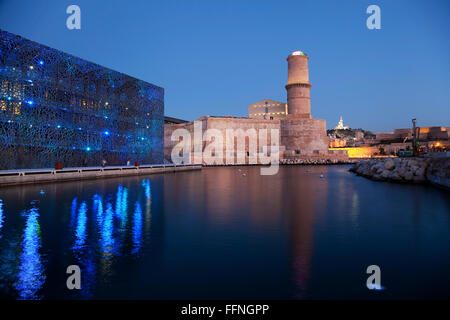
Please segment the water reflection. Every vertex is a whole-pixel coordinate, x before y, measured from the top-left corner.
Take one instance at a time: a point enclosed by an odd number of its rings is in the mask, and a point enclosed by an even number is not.
[[[351,212],[350,217],[353,224],[355,228],[359,228],[358,219],[360,210],[359,201],[359,197],[357,192],[355,190],[352,195],[351,206]]]
[[[78,212],[76,229],[75,234],[75,239],[76,239],[74,247],[75,251],[76,251],[80,252],[83,248],[85,244],[86,238],[86,226],[87,218],[86,214],[87,210],[87,206],[85,202],[82,202],[80,208]]]
[[[151,187],[150,180],[148,179],[143,179],[141,186],[144,187],[146,202],[146,207],[145,205],[146,210],[145,215],[145,229],[147,234],[151,233],[150,232],[151,218]]]
[[[142,210],[140,205],[137,201],[135,205],[135,210],[133,218],[133,225],[132,229],[133,237],[133,246],[132,253],[135,254],[140,250],[142,243],[141,245],[142,237]]]
[[[97,225],[100,226],[103,224],[103,202],[101,196],[97,194],[95,194],[93,198],[93,213],[95,214],[97,222]]]
[[[122,185],[119,185],[118,190],[116,194],[116,215],[120,220],[120,230],[124,230],[127,220],[127,204],[128,192],[127,188],[122,187]]]
[[[72,203],[72,209],[71,213],[75,212],[76,217],[73,218],[76,220],[76,224],[74,232],[74,236],[75,242],[72,248],[78,265],[79,265],[82,271],[83,281],[80,294],[84,297],[91,297],[93,285],[95,282],[95,268],[94,255],[91,249],[88,245],[87,240],[88,235],[87,230],[88,216],[87,218],[88,208],[86,203],[84,200],[76,212],[76,197]]]
[[[281,167],[278,175],[261,177],[258,167],[246,167],[240,172],[235,168],[209,168],[196,172],[182,172],[144,179],[137,177],[49,185],[44,196],[39,196],[40,186],[27,186],[2,190],[0,208],[0,296],[24,299],[107,298],[170,299],[238,298],[242,299],[355,298],[367,291],[364,283],[358,287],[360,265],[373,260],[391,263],[390,270],[404,270],[403,261],[411,261],[411,271],[419,275],[420,289],[438,289],[449,282],[448,271],[449,233],[450,219],[448,202],[439,191],[421,186],[385,185],[355,177],[338,167],[293,167]],[[82,271],[82,291],[67,291],[65,268],[72,264],[78,264]],[[399,272],[385,293],[410,284],[401,281],[403,273]],[[403,255],[397,266],[384,256],[397,257],[399,251]],[[24,208],[37,195],[41,201]],[[427,274],[437,275],[435,279],[422,280]],[[416,203],[410,203],[411,190],[416,190],[413,194]],[[449,297],[442,289],[439,297]],[[416,242],[411,240],[416,233]]]
[[[73,228],[75,222],[77,206],[77,198],[75,197],[72,201],[71,208],[70,223],[70,227]]]
[[[16,290],[18,291],[20,299],[40,299],[39,291],[42,287],[45,281],[44,269],[39,251],[41,246],[40,231],[40,227],[38,219],[39,215],[37,205],[37,200],[31,203],[32,207],[26,213],[26,223],[22,238],[22,251],[20,257],[19,271],[17,277]]]
[[[151,194],[151,190],[150,181],[149,179],[144,179],[141,184],[144,188],[145,192],[145,196],[147,199],[150,198]]]
[[[120,184],[105,188],[100,186],[89,188],[90,183],[77,183],[78,189],[64,190],[65,184],[49,190],[50,197],[37,201],[32,201],[31,206],[20,215],[10,217],[12,226],[24,223],[23,234],[16,235],[20,242],[15,241],[13,228],[8,239],[0,243],[2,279],[6,282],[0,286],[0,294],[5,294],[9,284],[16,292],[19,299],[40,299],[46,296],[46,280],[51,285],[57,281],[53,271],[49,279],[44,273],[46,261],[42,261],[44,252],[54,255],[48,248],[58,248],[61,238],[61,234],[57,235],[58,230],[62,231],[63,238],[68,236],[69,245],[64,247],[71,253],[66,265],[75,264],[80,266],[83,277],[81,290],[63,293],[75,297],[89,298],[94,296],[99,284],[111,283],[112,276],[118,273],[117,269],[121,262],[118,258],[125,259],[129,253],[142,258],[145,241],[150,240],[152,189],[150,179],[137,179],[132,183]],[[45,212],[45,223],[59,222],[46,230],[47,249],[42,249],[42,237],[40,225],[40,213]],[[20,189],[19,205],[13,205],[13,212],[30,196],[35,196],[37,189]],[[4,201],[0,198],[0,237],[4,236],[4,223],[6,219],[4,211]],[[55,212],[61,213],[61,221],[57,218],[47,219]],[[14,254],[15,248],[20,245],[21,253]],[[131,215],[128,211],[129,206],[133,208]],[[67,209],[60,209],[68,202]],[[136,191],[130,194],[130,186]],[[67,200],[66,194],[73,195]],[[6,256],[7,251],[13,254]],[[65,256],[67,252],[60,252]],[[12,270],[8,274],[5,270]]]
[[[0,199],[0,239],[2,238],[2,234],[1,233],[3,225],[4,220],[3,209],[3,201],[4,200]]]

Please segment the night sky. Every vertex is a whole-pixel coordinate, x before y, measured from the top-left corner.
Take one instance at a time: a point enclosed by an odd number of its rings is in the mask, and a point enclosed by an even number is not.
[[[165,88],[165,115],[191,120],[203,115],[229,115],[246,116],[248,105],[264,98],[286,101],[285,83],[287,78],[287,57],[293,50],[302,50],[310,56],[311,105],[313,118],[327,119],[327,128],[334,127],[342,114],[346,126],[377,131],[391,131],[395,128],[410,127],[412,117],[416,117],[420,126],[450,126],[450,1],[394,1],[366,0],[342,1],[227,0],[181,1],[57,0],[53,1],[19,0],[0,0],[0,28],[13,33]],[[73,3],[81,7],[81,30],[67,30],[66,25],[66,8]],[[369,30],[366,26],[366,9],[371,3],[381,7],[381,30]]]

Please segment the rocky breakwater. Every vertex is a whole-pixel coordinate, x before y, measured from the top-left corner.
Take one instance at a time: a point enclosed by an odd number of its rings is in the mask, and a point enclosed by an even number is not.
[[[369,178],[373,180],[382,181],[402,182],[411,183],[426,183],[430,182],[445,185],[439,182],[450,179],[450,158],[439,159],[429,158],[390,158],[386,159],[376,159],[359,161],[349,170],[359,175]]]

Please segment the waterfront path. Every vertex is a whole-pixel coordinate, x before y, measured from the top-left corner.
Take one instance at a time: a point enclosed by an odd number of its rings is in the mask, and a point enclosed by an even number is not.
[[[65,168],[60,170],[56,170],[52,168],[32,169],[8,170],[0,170],[0,187],[5,186],[18,185],[23,184],[44,183],[62,181],[67,181],[104,178],[125,176],[140,175],[171,172],[196,170],[200,170],[203,166],[192,164],[185,165],[163,164],[153,165],[129,166],[84,167],[77,167]]]

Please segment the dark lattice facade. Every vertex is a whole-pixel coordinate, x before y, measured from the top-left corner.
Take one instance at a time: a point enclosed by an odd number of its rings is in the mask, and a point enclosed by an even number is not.
[[[164,88],[162,88],[42,45],[4,31],[0,30],[0,169],[37,168],[53,167],[55,163],[62,163],[64,167],[99,166],[104,158],[108,165],[124,165],[129,157],[132,164],[138,160],[141,164],[163,163]]]

